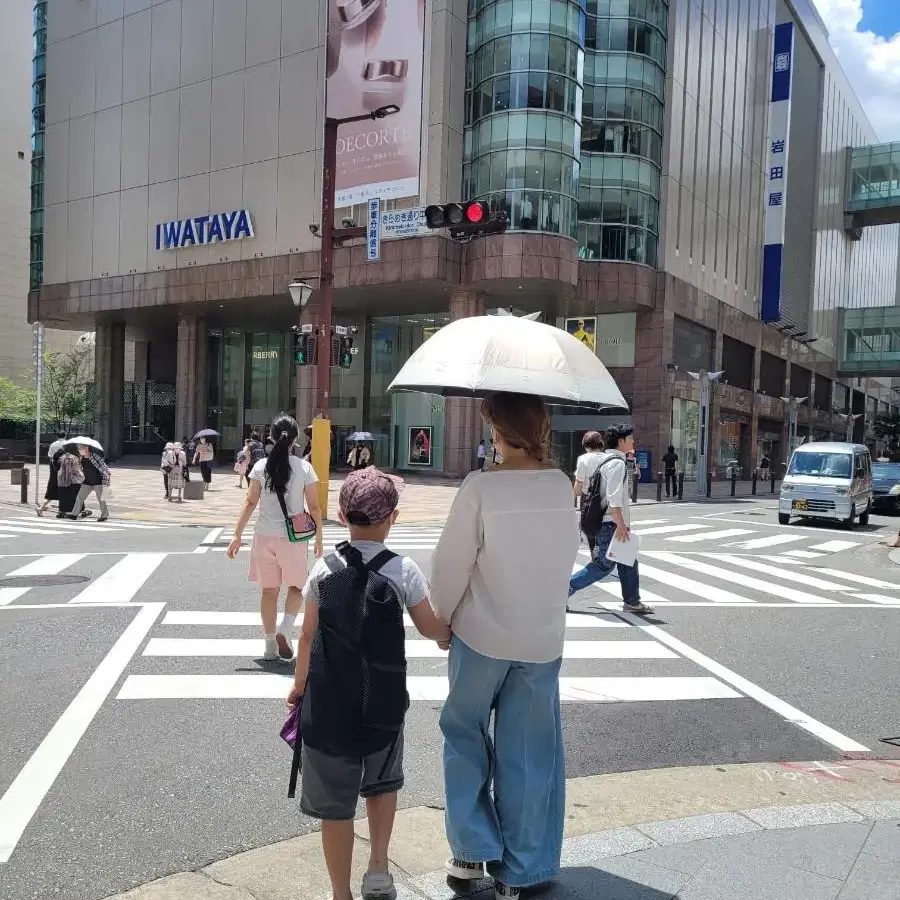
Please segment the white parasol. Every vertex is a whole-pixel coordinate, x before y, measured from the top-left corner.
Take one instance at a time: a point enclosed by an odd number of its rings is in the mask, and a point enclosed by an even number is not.
[[[84,436],[77,436],[70,439],[65,440],[65,445],[84,445],[103,453],[103,448],[101,444],[92,438]]]
[[[605,366],[591,349],[566,331],[525,318],[509,316],[480,316],[456,320],[440,329],[414,352],[390,385],[389,391],[412,391],[454,396],[483,397],[499,391],[537,395],[552,403],[600,408],[627,409],[627,403]]]

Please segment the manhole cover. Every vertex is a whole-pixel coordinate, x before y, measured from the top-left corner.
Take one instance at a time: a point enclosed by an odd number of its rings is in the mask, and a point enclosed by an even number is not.
[[[45,576],[20,576],[6,577],[0,580],[0,587],[20,587],[25,588],[49,586],[80,584],[91,580],[90,576],[80,575],[49,575]]]

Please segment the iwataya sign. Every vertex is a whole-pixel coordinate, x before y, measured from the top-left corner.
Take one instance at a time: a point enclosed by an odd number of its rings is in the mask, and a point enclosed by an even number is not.
[[[251,216],[247,210],[234,210],[236,211],[204,215],[186,219],[157,224],[155,234],[155,246],[157,250],[182,249],[191,246],[252,238],[254,234]]]

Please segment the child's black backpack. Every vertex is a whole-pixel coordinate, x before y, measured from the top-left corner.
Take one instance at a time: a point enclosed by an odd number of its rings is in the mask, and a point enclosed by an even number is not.
[[[378,571],[397,555],[385,549],[366,565],[359,551],[345,541],[335,549],[347,564],[344,568],[334,554],[325,560],[332,573],[319,583],[318,627],[312,643],[309,672],[302,710],[302,740],[311,747],[330,754],[357,759],[394,745],[400,735],[409,701],[406,686],[405,630],[402,604],[394,585]]]

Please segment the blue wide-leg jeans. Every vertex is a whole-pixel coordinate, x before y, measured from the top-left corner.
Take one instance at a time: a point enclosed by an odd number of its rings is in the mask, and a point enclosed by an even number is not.
[[[490,658],[476,652],[454,635],[449,654],[449,695],[439,720],[444,739],[445,806],[446,832],[454,857],[463,861],[486,863],[489,874],[508,886],[527,887],[552,879],[559,871],[563,836],[565,805],[565,766],[559,691],[560,658],[549,663],[527,663]],[[493,738],[490,726],[492,710],[494,714]]]

